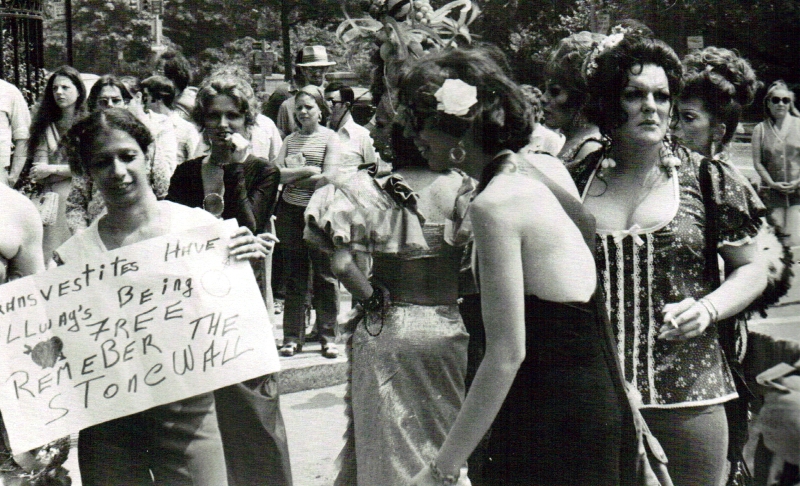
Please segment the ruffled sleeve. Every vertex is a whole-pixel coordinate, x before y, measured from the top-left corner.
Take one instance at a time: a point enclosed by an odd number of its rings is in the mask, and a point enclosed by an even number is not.
[[[732,245],[736,246],[748,243],[756,236],[761,225],[761,218],[766,216],[767,212],[764,205],[747,179],[729,161],[716,159],[709,161],[709,173],[712,186],[712,192],[717,205],[718,245]]]
[[[360,170],[347,180],[336,184],[329,184],[314,192],[305,212],[306,228],[303,237],[308,243],[324,250],[347,248],[353,251],[392,253],[429,249],[422,230],[424,218],[416,209],[416,196],[404,183],[401,176],[393,175],[374,180],[367,171]]]
[[[462,183],[457,192],[452,216],[445,223],[444,239],[450,246],[457,247],[464,246],[471,241],[473,236],[471,220],[469,216],[469,206],[475,194],[477,186],[477,181],[464,173],[459,173],[462,177]]]

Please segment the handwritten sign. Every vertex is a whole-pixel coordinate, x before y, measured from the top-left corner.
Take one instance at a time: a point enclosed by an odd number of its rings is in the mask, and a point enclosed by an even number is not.
[[[52,270],[0,286],[0,406],[13,450],[28,450],[87,427],[280,370],[269,318],[249,263],[228,259],[227,240],[237,226],[233,220],[158,238],[72,262]]]

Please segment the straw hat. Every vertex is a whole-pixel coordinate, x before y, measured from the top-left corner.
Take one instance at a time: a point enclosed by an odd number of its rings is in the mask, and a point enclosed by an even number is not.
[[[323,46],[316,45],[314,46],[305,46],[302,51],[302,62],[297,64],[297,66],[304,67],[331,66],[335,65],[337,62],[330,61],[325,47]]]

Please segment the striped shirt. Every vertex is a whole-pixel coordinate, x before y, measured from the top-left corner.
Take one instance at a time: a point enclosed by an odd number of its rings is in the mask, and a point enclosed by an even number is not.
[[[294,154],[302,153],[305,159],[305,166],[316,166],[322,169],[326,151],[326,146],[330,138],[335,133],[331,130],[324,127],[319,127],[317,131],[311,134],[306,135],[298,131],[290,134],[284,141],[286,148],[286,154],[287,158]],[[314,192],[314,188],[301,188],[297,187],[293,184],[286,184],[283,193],[283,199],[286,203],[306,207]],[[290,164],[286,168],[293,168]]]

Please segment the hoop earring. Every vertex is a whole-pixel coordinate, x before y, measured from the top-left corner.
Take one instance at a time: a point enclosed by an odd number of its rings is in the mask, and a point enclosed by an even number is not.
[[[460,140],[457,145],[457,146],[450,149],[449,154],[450,161],[454,164],[459,165],[463,163],[465,159],[466,155],[466,151],[463,145],[463,140]]]

